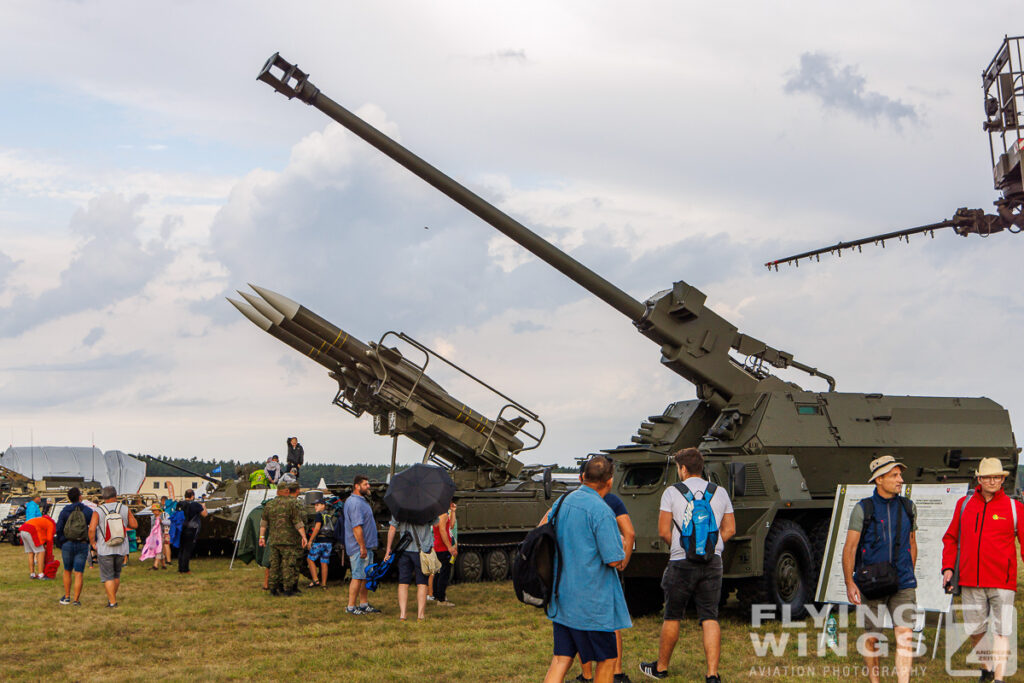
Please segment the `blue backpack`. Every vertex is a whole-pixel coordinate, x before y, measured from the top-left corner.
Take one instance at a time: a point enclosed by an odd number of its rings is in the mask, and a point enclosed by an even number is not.
[[[711,501],[718,487],[713,482],[709,482],[701,497],[697,499],[685,483],[679,482],[673,485],[683,496],[689,505],[691,513],[689,519],[685,519],[682,527],[673,519],[673,523],[680,533],[680,545],[686,553],[686,560],[697,563],[707,563],[714,557],[719,535],[718,523],[711,506]]]

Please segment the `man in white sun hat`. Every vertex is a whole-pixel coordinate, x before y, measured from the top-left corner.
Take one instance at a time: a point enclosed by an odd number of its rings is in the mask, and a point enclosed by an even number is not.
[[[1008,473],[997,458],[982,458],[976,471],[978,485],[974,491],[958,501],[953,517],[943,539],[943,582],[951,592],[956,587],[960,587],[964,623],[975,647],[990,630],[993,636],[991,661],[984,662],[979,681],[1001,681],[1004,675],[1008,650],[1008,638],[1014,634],[1013,604],[1017,585],[1017,570],[1015,538],[1020,539],[1024,558],[1024,533],[1021,519],[1024,515],[1022,504],[1006,495],[1003,488]]]

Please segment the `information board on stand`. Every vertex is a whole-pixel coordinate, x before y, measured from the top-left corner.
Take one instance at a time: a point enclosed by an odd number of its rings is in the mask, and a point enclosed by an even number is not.
[[[918,585],[916,591],[918,608],[926,611],[949,612],[953,597],[945,592],[942,585],[941,568],[942,538],[953,516],[957,501],[969,491],[968,483],[952,484],[920,484],[904,485],[902,494],[914,502],[917,512],[917,528],[916,537],[918,553],[915,571]],[[871,484],[837,485],[830,526],[815,598],[819,602],[838,604],[849,604],[842,567],[842,557],[852,509],[859,501],[872,495],[875,486]]]
[[[236,544],[240,542],[244,528],[245,521],[248,519],[249,514],[261,504],[277,495],[277,489],[250,489],[245,492],[245,497],[239,519],[234,533],[233,540]]]

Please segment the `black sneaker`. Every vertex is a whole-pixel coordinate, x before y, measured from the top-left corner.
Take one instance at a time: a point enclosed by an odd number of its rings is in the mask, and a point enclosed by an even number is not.
[[[592,683],[594,679],[592,678],[587,678],[581,673],[576,678],[568,680],[568,683]]]
[[[61,605],[70,605],[71,603],[72,602],[68,596],[65,596],[60,598],[59,603]]]
[[[613,681],[615,683],[632,683],[631,679],[624,673],[620,673],[618,674],[614,674]]]
[[[381,610],[375,607],[368,603],[359,607],[363,614],[381,613]]]
[[[659,679],[664,679],[668,677],[668,674],[667,670],[657,670],[657,660],[649,662],[640,662],[639,667],[641,672],[650,678]]]
[[[706,677],[706,683],[721,683],[721,679],[720,679],[719,675],[712,675]]]
[[[108,608],[116,608],[118,607],[118,603],[112,603],[114,604],[109,603],[105,606]]]
[[[980,673],[979,681],[982,683],[995,680],[994,671],[982,670]]]

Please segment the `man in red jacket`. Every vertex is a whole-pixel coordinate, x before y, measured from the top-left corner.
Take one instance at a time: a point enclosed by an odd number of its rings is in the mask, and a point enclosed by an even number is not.
[[[1013,607],[1017,581],[1015,536],[1020,539],[1024,558],[1024,507],[1004,493],[1003,484],[1008,475],[998,458],[983,458],[976,472],[979,486],[968,496],[958,501],[953,518],[943,538],[943,583],[948,586],[952,583],[959,548],[959,568],[958,583],[962,590],[961,599],[965,626],[975,647],[990,629],[993,633],[993,661],[984,663],[980,681],[1001,681],[1005,670],[1009,636],[1013,634]]]

